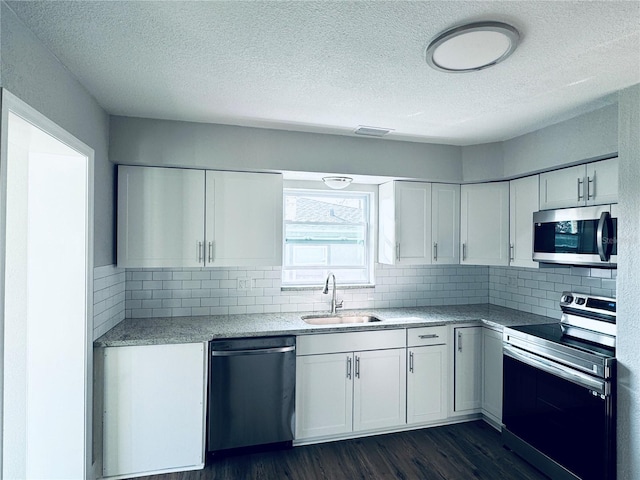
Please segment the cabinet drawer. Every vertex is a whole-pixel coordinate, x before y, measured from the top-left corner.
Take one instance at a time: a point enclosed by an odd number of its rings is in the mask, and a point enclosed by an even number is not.
[[[444,325],[441,326],[413,328],[407,329],[407,346],[411,347],[416,346],[433,345],[446,344],[448,340],[448,327]]]
[[[384,330],[323,334],[298,336],[296,342],[296,351],[298,356],[306,355],[371,350],[376,350],[396,348],[404,348],[406,345],[405,329],[394,329],[392,330]]]

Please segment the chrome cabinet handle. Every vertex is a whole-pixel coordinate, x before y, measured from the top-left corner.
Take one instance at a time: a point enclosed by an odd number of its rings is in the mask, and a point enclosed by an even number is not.
[[[357,355],[355,358],[355,376],[356,378],[360,378],[360,359]]]
[[[397,243],[396,246],[396,260],[399,261],[400,261],[400,243]]]
[[[198,261],[199,263],[203,262],[203,243],[204,242],[200,241],[198,243]]]
[[[439,338],[439,335],[435,334],[426,334],[424,335],[419,335],[419,338],[422,339]]]
[[[589,200],[595,197],[595,195],[591,193],[591,189],[592,183],[595,188],[595,175],[594,178],[588,176],[587,179],[587,200]],[[595,189],[594,187],[594,192],[592,193],[595,193]]]
[[[584,198],[584,196],[581,192],[581,187],[584,183],[584,179],[578,178],[577,181],[577,200],[579,201]]]
[[[409,355],[409,370],[412,374],[414,371],[414,356],[413,352],[410,352]]]
[[[462,246],[462,260],[465,261],[466,259],[466,243],[463,243]]]
[[[213,241],[209,242],[208,243],[208,263],[213,263]]]
[[[462,332],[458,332],[458,352],[462,352]]]
[[[437,248],[437,244],[435,241],[433,245],[434,251],[434,257],[433,255],[434,261],[437,261],[438,255]]]
[[[346,370],[347,368],[346,377],[347,379],[351,379],[352,363],[351,355],[347,357],[347,361],[346,363],[347,365]]]
[[[515,244],[511,243],[509,248],[510,248],[509,260],[512,261],[514,261],[514,245]]]

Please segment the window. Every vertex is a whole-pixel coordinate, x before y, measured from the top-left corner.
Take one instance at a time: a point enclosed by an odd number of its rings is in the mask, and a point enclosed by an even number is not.
[[[329,192],[318,190],[284,189],[284,227],[283,286],[322,285],[329,271],[334,273],[340,284],[372,284],[372,258],[370,234],[370,218],[371,192]]]

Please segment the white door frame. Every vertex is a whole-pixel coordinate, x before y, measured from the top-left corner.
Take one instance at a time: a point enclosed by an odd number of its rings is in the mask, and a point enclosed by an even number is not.
[[[0,479],[3,471],[4,393],[4,380],[5,281],[6,229],[7,174],[8,124],[9,112],[13,113],[60,141],[87,158],[86,242],[86,321],[84,327],[84,407],[84,479],[93,477],[92,462],[93,348],[93,252],[94,180],[94,150],[76,138],[49,119],[3,88],[1,92],[0,149]]]

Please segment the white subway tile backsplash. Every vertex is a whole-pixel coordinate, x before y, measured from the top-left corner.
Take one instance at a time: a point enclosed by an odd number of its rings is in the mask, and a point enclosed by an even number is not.
[[[537,269],[533,269],[506,267],[490,267],[488,292],[489,296],[489,303],[556,318],[560,317],[559,301],[562,291],[571,290],[581,293],[614,297],[616,293],[615,271],[594,268],[576,267],[544,267]]]
[[[615,295],[615,271],[575,267],[545,267],[538,269],[472,266],[445,266],[403,267],[376,265],[376,285],[372,288],[342,289],[338,286],[338,300],[344,300],[345,309],[405,307],[439,305],[489,303],[558,318],[559,314],[558,301],[563,290],[574,290],[579,292],[611,296]],[[242,268],[198,269],[164,269],[160,271],[133,270],[126,272],[126,294],[120,303],[127,316],[136,318],[150,316],[145,300],[180,300],[162,303],[162,310],[170,310],[170,316],[245,313],[266,313],[312,311],[328,311],[331,296],[321,294],[321,288],[310,290],[281,290],[281,272],[278,267]],[[237,290],[237,278],[252,278],[252,288],[248,290]],[[157,278],[172,278],[162,281],[162,289],[149,289]],[[106,300],[102,292],[95,300]]]

